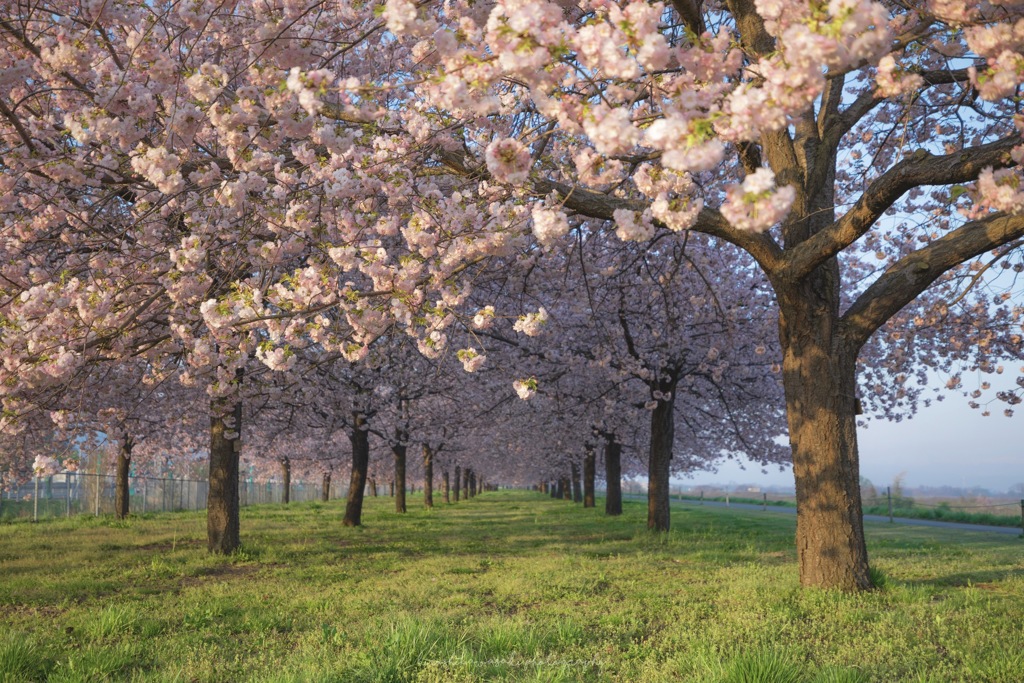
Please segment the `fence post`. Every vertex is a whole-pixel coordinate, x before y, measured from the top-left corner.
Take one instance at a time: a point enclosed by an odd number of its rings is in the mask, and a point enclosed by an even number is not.
[[[891,487],[887,487],[888,512],[889,513],[890,523],[893,523],[894,519],[893,518],[893,512],[891,491]]]
[[[65,490],[66,512],[66,517],[70,519],[71,509],[71,475],[69,472],[65,472]]]
[[[1022,536],[1024,536],[1024,499],[1021,499],[1021,517],[1022,523],[1021,521],[1022,529]]]
[[[702,488],[700,491],[700,504],[703,505],[704,503],[704,492]]]
[[[94,515],[99,517],[100,511],[100,503],[101,487],[103,483],[101,476],[98,472],[95,476],[96,480],[94,508]]]
[[[142,514],[145,514],[146,512],[148,493],[148,477],[143,477],[142,510]]]
[[[725,493],[725,503],[726,507],[730,507],[730,496],[728,490]]]
[[[38,522],[38,509],[39,487],[39,479],[38,475],[34,475],[33,515],[33,522]]]
[[[763,511],[766,511],[767,507],[767,493],[763,493]]]

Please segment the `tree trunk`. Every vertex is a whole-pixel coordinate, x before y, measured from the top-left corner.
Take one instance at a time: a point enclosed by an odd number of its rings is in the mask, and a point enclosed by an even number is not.
[[[395,498],[395,482],[392,478],[389,482],[389,497]]]
[[[552,483],[551,490],[551,497],[555,499],[562,499],[561,484],[561,480],[556,480]]]
[[[223,399],[212,399],[211,404],[210,454],[207,525],[209,552],[225,554],[232,553],[240,547],[239,516],[239,458],[241,446],[242,404],[238,400],[231,406]],[[241,371],[236,374],[236,381],[241,381]]]
[[[328,471],[323,473],[322,484],[322,501],[327,503],[330,499],[331,473]]]
[[[669,400],[659,400],[651,415],[651,428],[649,458],[648,511],[647,528],[659,531],[668,531],[670,527],[669,486],[670,467],[674,435],[674,386],[668,389],[672,396]],[[659,387],[662,392],[666,389]]]
[[[475,470],[470,470],[470,477],[469,475],[470,484],[469,488],[471,497],[475,497],[479,492],[477,485],[477,478]]]
[[[422,450],[423,456],[424,484],[423,490],[424,496],[424,506],[431,509],[434,505],[433,500],[433,453],[428,444],[423,444]]]
[[[288,505],[290,501],[291,469],[289,457],[282,457],[280,463],[281,463],[282,485],[282,503]]]
[[[584,508],[591,508],[595,507],[595,480],[596,458],[594,447],[587,444],[585,457],[583,463],[583,504]]]
[[[561,494],[561,498],[564,500],[572,500],[572,484],[569,478],[564,477],[560,480],[559,487]]]
[[[460,466],[456,466],[454,470],[454,479],[453,483],[454,493],[454,501],[457,503],[460,499],[460,490],[461,474],[461,470]]]
[[[444,501],[447,505],[451,502],[450,493],[450,483],[449,472],[447,468],[442,470],[442,480]]]
[[[608,435],[604,451],[605,466],[606,494],[605,514],[609,516],[622,515],[621,468],[621,445],[616,440],[614,435]]]
[[[399,513],[406,513],[406,470],[407,446],[402,442],[398,442],[392,448],[394,456],[394,463],[395,469],[394,473],[395,479],[393,483],[393,492],[395,499],[395,511]]]
[[[345,515],[342,523],[346,526],[361,526],[361,514],[369,462],[369,443],[366,417],[361,413],[353,411],[353,425],[350,435],[350,439],[352,450],[352,470]]]
[[[863,528],[856,429],[856,349],[845,349],[841,339],[834,331],[837,306],[822,302],[817,306],[806,304],[811,295],[804,293],[803,306],[783,305],[780,326],[783,355],[783,374],[797,498],[797,546],[801,585],[854,591],[871,587]]]
[[[131,436],[124,434],[118,454],[115,489],[115,517],[119,520],[125,519],[129,513],[129,480],[130,464],[134,442]]]
[[[377,483],[375,477],[370,477],[368,480],[368,484],[372,497],[378,497]]]
[[[572,489],[572,498],[575,503],[581,503],[583,498],[582,493],[580,479],[580,471],[578,466],[574,461],[571,465]]]
[[[463,470],[463,478],[462,487],[464,492],[464,496],[467,500],[471,497],[470,484],[470,475],[471,471],[468,467]]]

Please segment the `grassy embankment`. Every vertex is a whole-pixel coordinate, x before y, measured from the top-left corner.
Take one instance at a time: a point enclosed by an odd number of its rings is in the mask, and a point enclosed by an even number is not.
[[[935,504],[920,504],[909,498],[894,501],[893,512],[894,517],[943,521],[990,526],[1022,527],[1022,516],[1015,502],[991,507],[996,512],[979,512],[966,509],[958,509],[956,503],[942,502]],[[767,507],[797,507],[793,500],[767,500],[738,496],[729,496],[728,502],[756,505],[767,505]],[[864,515],[889,516],[888,503],[866,503],[863,510]],[[688,501],[705,501],[726,502],[726,496],[712,496],[702,497],[683,494],[685,495],[673,495],[673,499]]]
[[[426,512],[413,496],[407,516],[390,512],[391,499],[368,499],[364,529],[342,528],[343,503],[251,507],[243,510],[244,552],[227,559],[208,556],[204,550],[205,520],[201,513],[168,513],[118,524],[109,518],[0,525],[0,681],[134,681],[653,681],[818,683],[849,681],[1019,682],[1024,668],[1024,542],[1011,536],[868,524],[869,549],[883,588],[867,594],[851,595],[798,588],[792,517],[710,507],[673,511],[673,532],[658,536],[643,531],[643,505],[629,501],[621,519],[530,493],[500,492]]]

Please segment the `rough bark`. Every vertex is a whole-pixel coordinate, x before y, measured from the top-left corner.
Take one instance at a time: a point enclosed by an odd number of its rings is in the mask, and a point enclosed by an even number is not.
[[[784,383],[797,498],[797,546],[801,585],[855,591],[871,587],[863,529],[856,427],[856,351],[847,347],[841,336],[836,334],[837,301],[822,300],[822,294],[836,291],[830,281],[838,276],[837,270],[823,269],[815,292],[804,291],[798,304],[790,297],[784,297],[779,335],[782,341]]]
[[[471,497],[470,484],[470,476],[471,472],[470,468],[464,468],[463,473],[463,479],[462,486],[466,499],[469,499]]]
[[[561,492],[561,499],[566,500],[572,500],[572,483],[568,477],[563,477],[559,483],[559,488]]]
[[[571,463],[572,493],[572,498],[575,503],[581,503],[583,498],[582,493],[579,467],[575,462]]]
[[[282,484],[282,503],[286,505],[290,503],[291,470],[290,459],[286,456],[281,458],[280,462],[281,466]]]
[[[470,470],[470,484],[469,488],[471,497],[475,497],[479,493],[477,477],[475,470]]]
[[[240,547],[239,500],[239,459],[241,443],[240,438],[242,423],[242,405],[239,401],[230,406],[222,399],[213,399],[211,403],[210,430],[210,456],[207,525],[209,552],[225,554],[232,553]]]
[[[423,493],[424,491],[424,506],[431,509],[434,505],[433,500],[433,453],[429,445],[423,444],[422,450],[423,456],[424,482]]]
[[[605,515],[616,516],[622,514],[621,473],[621,445],[616,441],[614,436],[609,436],[604,450],[606,489]]]
[[[327,503],[330,499],[331,473],[328,471],[323,473],[322,484],[322,501]]]
[[[596,458],[594,447],[591,445],[587,445],[583,465],[583,504],[584,508],[591,508],[595,507],[595,480]]]
[[[131,436],[124,434],[118,454],[115,488],[115,517],[120,520],[126,518],[129,513],[129,479],[130,465],[134,441]]]
[[[399,513],[406,513],[406,476],[407,446],[403,443],[397,443],[391,447],[394,457],[394,480],[392,484],[393,492],[395,499],[395,511]]]
[[[378,497],[378,492],[376,479],[373,477],[368,478],[368,486],[373,497]]]
[[[352,470],[345,515],[342,523],[346,526],[361,526],[361,516],[367,472],[369,463],[369,442],[366,417],[362,413],[353,412],[353,424],[349,435],[352,449]]]
[[[659,531],[668,531],[670,527],[669,486],[670,467],[674,435],[674,387],[670,391],[673,398],[669,400],[658,400],[655,408],[651,413],[651,429],[648,468],[649,477],[648,488],[648,513],[647,528]]]
[[[442,481],[444,501],[447,505],[451,502],[450,491],[450,481],[449,472],[447,468],[442,470]]]
[[[461,473],[461,468],[457,465],[454,470],[453,490],[454,496],[454,501],[457,503],[460,499]]]

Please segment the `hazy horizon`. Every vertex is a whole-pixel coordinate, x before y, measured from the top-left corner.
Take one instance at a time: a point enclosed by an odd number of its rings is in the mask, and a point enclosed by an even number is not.
[[[927,408],[922,408],[914,418],[897,423],[876,421],[858,431],[862,476],[870,479],[875,486],[885,487],[903,472],[905,486],[950,486],[962,488],[980,487],[996,491],[1005,491],[1015,484],[1024,482],[1024,458],[1021,453],[1022,412],[1009,419],[1002,414],[1003,405],[996,406],[991,416],[983,417],[980,410],[972,410],[961,397],[950,397]],[[744,470],[734,461],[724,461],[716,473],[695,472],[692,476],[674,480],[689,485],[754,484],[764,486],[793,486],[793,474],[788,466],[784,472],[771,465],[765,475],[760,465],[748,462]]]

